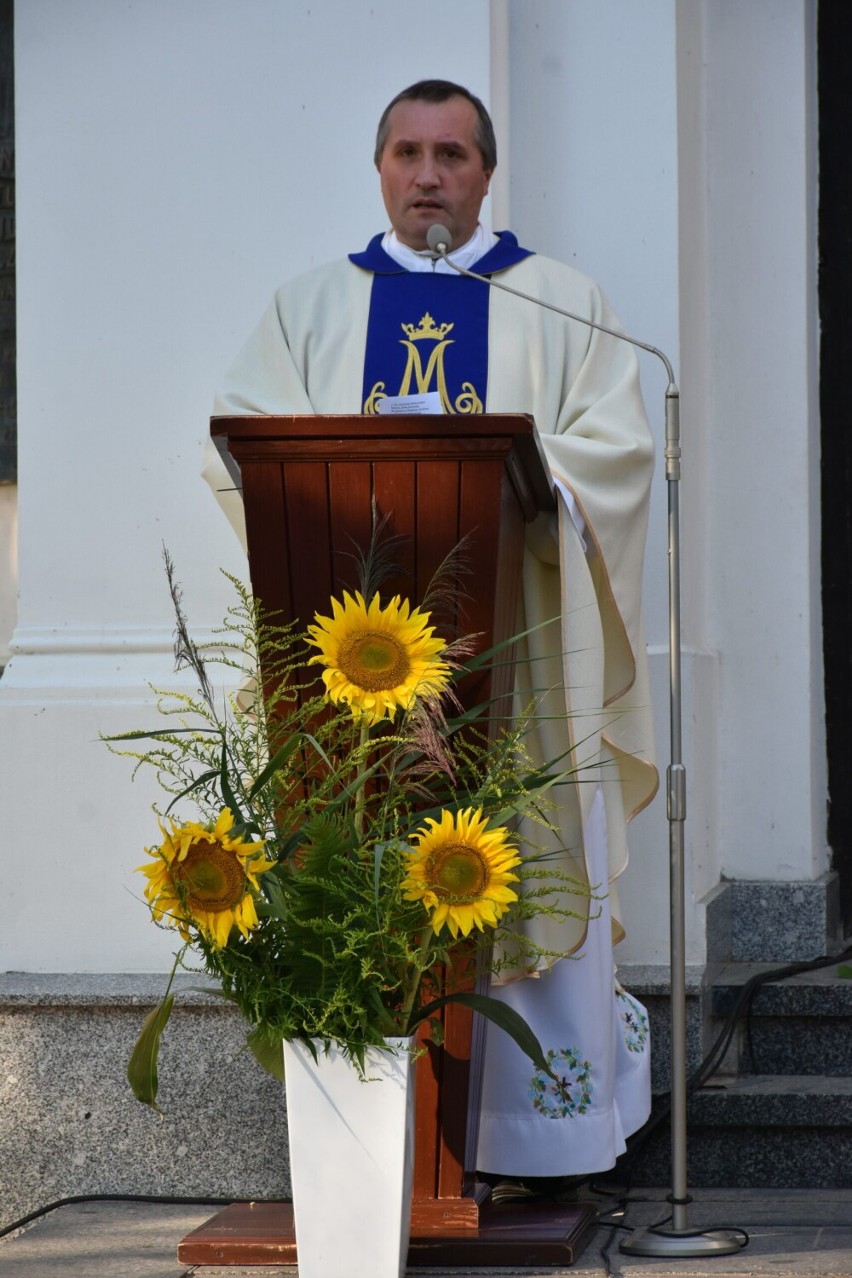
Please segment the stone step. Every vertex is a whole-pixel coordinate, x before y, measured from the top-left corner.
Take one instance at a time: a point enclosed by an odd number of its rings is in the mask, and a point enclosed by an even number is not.
[[[688,1184],[697,1187],[725,1185],[735,1188],[852,1188],[852,1078],[806,1075],[750,1075],[738,1077],[718,1076],[690,1098],[688,1109]],[[619,1174],[637,1184],[662,1185],[671,1184],[671,1135],[666,1121],[642,1148],[635,1148],[619,1162]]]
[[[759,986],[751,1002],[751,1008],[742,1010],[727,1054],[716,1069],[729,1074],[852,1074],[852,980],[838,975],[839,962],[832,960],[831,966]],[[716,966],[706,975],[701,967],[686,968],[687,1070],[692,1075],[716,1040],[746,983],[757,975],[778,969],[776,964],[734,963]],[[664,1091],[669,1085],[670,1024],[668,968],[663,966],[621,965],[618,974],[623,985],[645,1005],[650,1015],[652,1050],[652,1084],[655,1091]]]
[[[751,1001],[750,1008],[740,1016],[732,1042],[721,1069],[733,1074],[814,1075],[840,1076],[852,1073],[852,980],[840,976],[837,962],[830,966],[760,986]],[[770,968],[767,964],[729,964],[716,970],[710,983],[705,1044],[709,1044],[732,1012],[747,981]]]
[[[707,1085],[690,1098],[688,1109],[688,1181],[694,1187],[852,1188],[852,980],[840,976],[836,960],[831,965],[758,987],[751,1001],[751,1010],[740,1015],[728,1053]],[[740,962],[713,966],[709,973],[687,970],[687,1064],[690,1077],[732,1013],[748,980],[778,965]],[[648,1005],[652,1026],[652,1061],[655,1093],[668,1088],[669,1023],[668,1018],[669,981],[664,969],[635,969],[618,973],[626,986]],[[618,1176],[635,1184],[671,1185],[671,1134],[666,1121],[645,1144],[619,1161]],[[665,1097],[658,1097],[654,1108],[659,1109]]]
[[[670,1005],[670,970],[666,965],[621,964],[617,973],[620,983],[644,1005],[649,1015],[651,1044],[651,1079],[653,1092],[664,1092],[670,1085],[671,1022]],[[703,1029],[703,1004],[706,1000],[703,985],[703,966],[687,966],[685,983],[686,993],[687,1065],[688,1073],[692,1074],[702,1062]]]

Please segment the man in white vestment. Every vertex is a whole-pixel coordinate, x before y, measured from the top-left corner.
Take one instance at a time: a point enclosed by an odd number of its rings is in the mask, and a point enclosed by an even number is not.
[[[557,508],[528,527],[519,629],[533,628],[561,616],[561,635],[554,644],[552,624],[534,632],[525,643],[538,692],[533,747],[540,760],[556,759],[573,745],[580,779],[559,802],[551,851],[561,869],[591,886],[590,896],[569,899],[579,918],[569,921],[540,917],[528,928],[537,945],[564,958],[542,960],[538,970],[509,971],[495,992],[528,1019],[561,1082],[531,1075],[529,1059],[504,1035],[492,1032],[487,1043],[477,1167],[487,1176],[529,1182],[590,1175],[610,1168],[650,1112],[648,1014],[616,981],[612,947],[623,936],[614,884],[627,862],[626,825],[655,793],[649,687],[639,599],[653,455],[630,344],[460,275],[427,247],[427,232],[437,222],[449,232],[456,263],[609,328],[619,325],[596,284],[573,269],[524,249],[510,232],[485,232],[478,215],[497,161],[493,127],[482,103],[465,89],[444,81],[422,81],[395,97],[379,123],[375,159],[391,228],[349,258],[310,271],[280,288],[230,371],[217,399],[216,413],[320,414],[381,412],[383,401],[416,395],[420,411],[530,413],[536,422],[557,491]],[[211,446],[205,474],[238,531],[245,537],[241,501]]]

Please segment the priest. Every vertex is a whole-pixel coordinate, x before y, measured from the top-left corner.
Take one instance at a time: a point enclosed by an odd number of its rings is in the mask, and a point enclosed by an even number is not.
[[[641,399],[634,349],[622,340],[460,275],[426,244],[429,228],[439,223],[450,235],[453,262],[606,327],[619,325],[597,285],[575,270],[522,247],[511,232],[488,233],[478,219],[497,160],[493,125],[481,101],[461,85],[428,79],[397,94],[380,118],[374,159],[391,228],[348,258],[310,271],[280,288],[231,369],[215,403],[217,414],[369,414],[399,406],[450,414],[530,412],[536,422],[558,494],[556,512],[542,515],[528,528],[519,629],[533,629],[519,663],[518,703],[537,702],[532,748],[543,762],[573,749],[577,783],[561,791],[549,848],[559,868],[589,887],[567,903],[578,915],[569,921],[539,917],[530,927],[532,939],[551,956],[522,969],[506,969],[495,992],[524,1015],[541,1042],[560,1081],[530,1075],[529,1061],[504,1034],[490,1033],[487,1046],[477,1167],[494,1180],[509,1180],[518,1194],[534,1192],[557,1178],[586,1176],[608,1169],[650,1112],[650,1053],[647,1013],[617,982],[613,946],[624,936],[615,883],[627,864],[626,824],[655,794],[650,701],[640,595],[653,449]],[[243,539],[242,504],[211,445],[204,473]],[[545,836],[537,826],[532,838],[540,848]],[[561,617],[561,635],[547,622]]]

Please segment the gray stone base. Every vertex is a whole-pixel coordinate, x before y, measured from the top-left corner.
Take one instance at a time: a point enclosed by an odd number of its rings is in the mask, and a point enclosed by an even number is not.
[[[62,1197],[85,1194],[124,1194],[242,1198],[290,1196],[284,1092],[244,1048],[245,1028],[240,1014],[223,1000],[187,991],[179,995],[163,1040],[160,1064],[160,1116],[135,1100],[125,1078],[126,1063],[146,1013],[160,1000],[166,982],[162,976],[0,976],[0,1227]]]
[[[840,918],[837,874],[831,872],[814,881],[781,882],[736,880],[721,884],[706,898],[706,931],[708,964],[737,962],[794,963],[836,952],[840,947]]]

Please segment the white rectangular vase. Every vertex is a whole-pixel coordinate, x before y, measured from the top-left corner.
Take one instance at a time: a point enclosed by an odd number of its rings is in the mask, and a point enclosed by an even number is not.
[[[314,1059],[306,1043],[283,1042],[291,1176],[299,1278],[398,1278],[405,1271],[409,1239],[414,1147],[414,1076],[408,1040],[390,1039],[387,1050],[372,1047],[366,1054],[366,1082],[334,1044],[326,1055],[322,1043],[316,1043],[318,1059]]]

